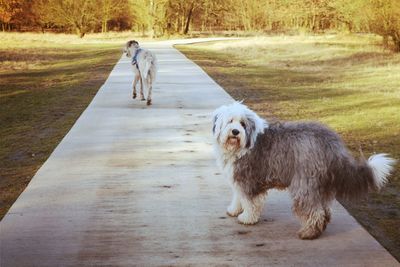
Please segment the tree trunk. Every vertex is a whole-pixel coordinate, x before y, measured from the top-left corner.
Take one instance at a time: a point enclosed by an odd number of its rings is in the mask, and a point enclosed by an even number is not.
[[[194,3],[193,1],[189,10],[186,22],[185,28],[183,33],[186,35],[187,34],[188,34],[190,23],[194,7]]]
[[[143,27],[141,27],[142,31],[142,35],[144,38],[145,34],[145,25],[144,24],[140,25]]]
[[[179,29],[180,31],[179,26],[180,24],[179,17],[177,16],[175,24],[175,33],[179,33]]]
[[[347,26],[350,33],[354,32],[353,31],[353,24],[351,22],[347,22]]]
[[[393,41],[394,45],[394,52],[399,53],[400,53],[400,38],[399,38],[396,36],[392,36]]]
[[[106,18],[104,18],[102,22],[102,30],[101,28],[102,33],[104,33],[108,32],[108,19]]]
[[[79,37],[79,38],[83,38],[85,36],[86,32],[82,29],[77,27],[76,30],[76,32]]]
[[[397,40],[395,43],[395,50],[394,51],[398,53],[400,53],[400,40]]]
[[[183,11],[182,13],[182,17],[181,15],[180,22],[179,33],[182,33],[183,34],[184,27],[185,21],[185,15]]]
[[[386,35],[383,35],[383,41],[382,39],[383,46],[385,49],[389,47],[389,38],[388,37],[390,36]]]
[[[188,34],[189,31],[190,21],[192,19],[193,7],[193,3],[192,6],[190,8],[188,16],[186,20],[185,31],[184,29],[183,34]]]
[[[317,31],[315,30],[316,26],[316,17],[314,14],[312,17],[311,26],[312,27],[310,27],[312,32],[313,32]]]

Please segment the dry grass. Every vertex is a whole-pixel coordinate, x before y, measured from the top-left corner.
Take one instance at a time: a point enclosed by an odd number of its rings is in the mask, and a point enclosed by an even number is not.
[[[120,56],[122,46],[128,36],[122,35],[90,35],[85,39],[80,39],[75,36],[62,34],[0,33],[0,93],[0,120],[4,126],[0,128],[0,218],[2,218],[12,204],[29,182],[34,174],[47,158],[68,131],[95,94]]]
[[[52,33],[46,33],[42,34],[38,33],[28,33],[4,32],[0,34],[2,42],[0,46],[3,48],[7,48],[48,47],[55,47],[73,45],[108,44],[114,44],[118,45],[122,44],[128,40],[134,38],[143,41],[149,40],[131,32],[119,32],[99,33],[87,34],[84,38],[80,38],[76,35],[58,33],[60,34]]]
[[[178,48],[201,66],[237,100],[242,100],[263,116],[269,119],[300,120],[316,120],[327,124],[338,131],[345,140],[351,150],[358,156],[360,146],[366,155],[376,152],[390,153],[395,158],[400,159],[400,55],[381,50],[379,38],[372,36],[286,36],[253,38],[241,40],[207,43],[184,46]],[[356,203],[344,203],[346,207],[361,223],[372,234],[394,255],[400,260],[400,233],[397,228],[400,218],[400,168],[399,163],[386,188],[380,194],[372,193],[367,200]]]

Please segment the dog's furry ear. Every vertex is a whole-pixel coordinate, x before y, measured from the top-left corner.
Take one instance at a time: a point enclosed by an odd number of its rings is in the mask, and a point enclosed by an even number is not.
[[[246,127],[245,131],[246,133],[246,140],[247,140],[246,144],[246,148],[249,148],[253,146],[255,141],[253,137],[252,137],[256,129],[256,123],[253,117],[254,116],[246,115],[246,123],[245,121]]]
[[[213,117],[213,129],[212,127],[213,134],[215,134],[216,124],[216,122],[218,118],[218,114],[215,114]]]
[[[139,47],[139,43],[136,41],[134,39],[132,45],[137,48]]]
[[[256,141],[257,137],[259,133],[263,133],[265,128],[269,126],[268,125],[266,121],[258,116],[257,114],[246,107],[246,137],[247,142],[246,143],[246,148],[252,148],[254,145]]]
[[[213,126],[212,128],[213,134],[216,139],[218,139],[221,131],[222,126],[222,122],[223,112],[225,111],[226,107],[227,106],[221,106],[213,112],[212,117]]]
[[[135,48],[139,47],[139,43],[138,42],[134,40],[131,40],[127,42],[127,46],[128,48],[132,46],[137,47]]]

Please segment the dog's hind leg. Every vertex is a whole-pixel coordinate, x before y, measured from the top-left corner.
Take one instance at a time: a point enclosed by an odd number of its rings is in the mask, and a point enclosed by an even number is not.
[[[325,220],[324,221],[323,229],[324,231],[331,220],[331,212],[330,205],[324,205]]]
[[[138,80],[139,82],[140,76],[136,74],[133,82],[133,98],[134,100],[137,96],[136,89],[136,87]]]
[[[263,207],[266,194],[261,194],[251,198],[248,197],[243,194],[240,194],[240,200],[243,211],[238,217],[238,221],[243,224],[256,224],[260,218]]]
[[[323,193],[324,198],[322,202],[322,206],[324,211],[324,220],[323,229],[324,231],[331,220],[331,207],[330,209],[333,200],[335,199],[335,195],[329,189],[329,192],[327,192]]]
[[[144,87],[143,79],[140,74],[139,78],[140,82],[140,99],[141,101],[145,101],[146,100],[144,96],[144,90],[143,86]]]
[[[148,90],[147,105],[151,105],[152,103],[152,80],[150,75],[148,75],[146,81]]]
[[[315,239],[319,237],[325,229],[327,224],[325,213],[324,209],[320,207],[316,207],[315,210],[310,211],[307,215],[307,219],[300,230],[299,229],[298,234],[299,238],[304,239]]]
[[[304,239],[314,239],[319,237],[325,229],[330,220],[330,212],[329,208],[325,207],[322,202],[315,198],[315,195],[310,199],[309,195],[304,194],[302,195],[298,195],[299,197],[293,200],[293,211],[299,218],[302,224],[302,228],[298,232],[299,238]]]

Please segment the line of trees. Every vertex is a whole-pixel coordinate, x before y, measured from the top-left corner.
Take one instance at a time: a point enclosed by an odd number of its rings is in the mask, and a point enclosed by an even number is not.
[[[155,37],[176,34],[187,34],[193,31],[209,32],[222,31],[261,31],[271,33],[293,31],[306,31],[316,33],[324,32],[330,30],[356,32],[372,32],[382,36],[386,45],[392,44],[396,51],[400,51],[400,0],[0,0],[0,23],[3,31],[13,31],[35,30],[67,32],[75,32],[82,37],[88,32],[99,32],[132,30]]]

